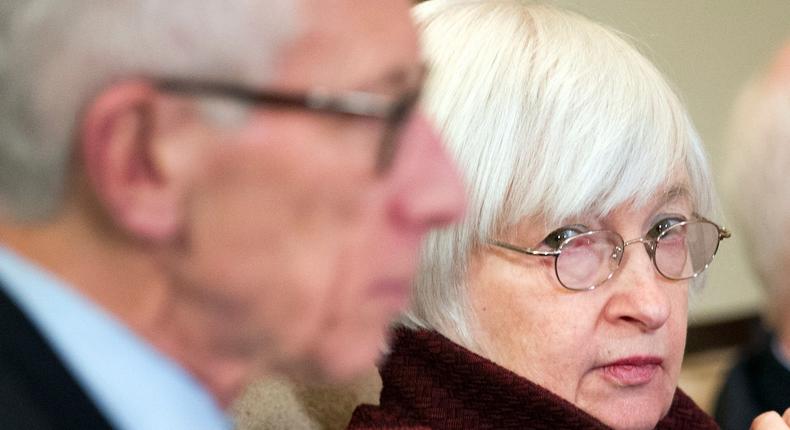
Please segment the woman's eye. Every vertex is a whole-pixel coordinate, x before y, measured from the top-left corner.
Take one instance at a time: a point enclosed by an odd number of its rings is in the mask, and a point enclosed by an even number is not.
[[[565,240],[583,233],[589,230],[586,227],[578,225],[571,226],[565,226],[553,231],[547,235],[541,243],[556,251]]]
[[[686,221],[686,219],[682,217],[668,217],[662,219],[655,224],[648,233],[648,237],[657,238],[661,236],[664,232],[668,230],[672,227],[682,222]]]

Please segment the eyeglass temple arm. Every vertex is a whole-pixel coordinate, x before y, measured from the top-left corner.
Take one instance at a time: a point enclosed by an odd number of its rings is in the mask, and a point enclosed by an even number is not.
[[[695,213],[695,216],[701,220],[707,222],[711,223],[717,227],[719,236],[718,235],[720,241],[721,240],[732,237],[731,236],[731,234],[729,230],[724,227],[720,226],[714,222],[700,215]]]
[[[513,245],[503,242],[492,240],[487,242],[492,245],[493,245],[513,251],[529,255],[538,256],[556,256],[560,254],[560,251],[556,250],[550,251],[542,251],[536,250],[529,248],[524,248]]]
[[[385,118],[394,114],[398,107],[391,103],[382,96],[358,91],[350,91],[345,94],[345,98],[334,95],[322,89],[314,89],[304,94],[264,91],[254,91],[236,85],[217,82],[197,82],[163,79],[156,82],[156,86],[163,91],[186,94],[191,93],[234,98],[247,103],[284,106],[301,107],[316,111],[331,112],[355,116]]]

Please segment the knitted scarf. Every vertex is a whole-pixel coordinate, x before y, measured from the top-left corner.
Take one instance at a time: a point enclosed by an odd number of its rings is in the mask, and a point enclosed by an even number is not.
[[[498,429],[551,429],[608,429],[606,425],[562,398],[518,375],[454,343],[436,332],[400,329],[396,331],[391,353],[386,363],[380,370],[383,383],[379,406],[361,405],[354,412],[348,429]],[[691,430],[719,429],[718,425],[678,388],[668,414],[657,425],[656,429]]]

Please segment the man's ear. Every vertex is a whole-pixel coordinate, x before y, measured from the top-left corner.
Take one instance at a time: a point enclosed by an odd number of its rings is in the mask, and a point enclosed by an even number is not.
[[[115,225],[120,229],[135,238],[150,242],[159,242],[171,240],[177,235],[181,218],[177,192],[166,174],[159,170],[155,157],[154,147],[161,131],[156,123],[158,92],[149,84],[140,80],[113,85],[102,92],[88,105],[83,117],[82,127],[78,139],[83,165],[93,192]]]

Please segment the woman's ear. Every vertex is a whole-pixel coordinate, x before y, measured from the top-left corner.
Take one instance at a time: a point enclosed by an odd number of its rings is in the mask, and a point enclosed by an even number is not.
[[[143,81],[130,81],[111,86],[94,98],[85,110],[78,139],[79,153],[92,190],[116,227],[133,237],[148,242],[168,241],[174,239],[180,228],[181,211],[177,187],[159,167],[155,155],[155,144],[162,130],[157,124],[159,94],[154,87]]]

